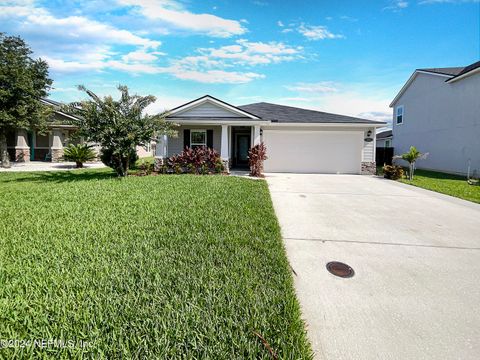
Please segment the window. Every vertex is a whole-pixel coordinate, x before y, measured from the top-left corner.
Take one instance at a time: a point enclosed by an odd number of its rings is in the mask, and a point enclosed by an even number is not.
[[[190,135],[190,144],[192,148],[202,146],[207,146],[207,142],[206,144],[207,139],[206,130],[191,130]]]
[[[404,107],[403,105],[396,107],[396,125],[403,124],[404,112]]]
[[[387,148],[391,147],[391,141],[392,140],[388,139],[386,140],[385,141],[385,147]]]

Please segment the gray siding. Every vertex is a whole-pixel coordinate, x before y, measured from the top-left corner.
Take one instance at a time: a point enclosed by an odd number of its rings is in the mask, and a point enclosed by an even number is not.
[[[168,143],[167,147],[168,155],[169,156],[180,153],[183,149],[183,145],[184,141],[183,136],[183,129],[197,129],[208,130],[213,129],[213,148],[219,152],[220,152],[221,148],[221,130],[222,132],[221,126],[199,125],[192,125],[190,126],[181,126],[177,128],[178,133],[178,137],[175,138],[171,137],[168,138]]]
[[[447,78],[428,74],[419,74],[396,103],[393,110],[394,119],[393,128],[393,144],[396,155],[407,151],[411,145],[416,146],[420,151],[429,153],[428,158],[417,163],[418,168],[465,174],[469,163],[472,169],[480,170],[480,74],[476,74],[459,81],[451,83],[444,83]],[[400,125],[395,125],[395,116],[396,106],[404,105],[404,122]]]
[[[223,108],[218,105],[206,102],[197,106],[175,114],[175,116],[188,117],[238,117],[239,115],[238,113],[234,113]]]

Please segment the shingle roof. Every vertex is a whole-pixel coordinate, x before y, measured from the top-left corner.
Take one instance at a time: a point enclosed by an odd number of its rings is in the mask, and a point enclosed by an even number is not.
[[[423,71],[435,73],[440,74],[455,76],[457,75],[464,70],[465,67],[448,67],[446,68],[432,68],[418,69],[419,71]]]
[[[348,124],[352,123],[365,124],[385,124],[382,122],[335,114],[306,109],[263,102],[239,106],[239,108],[243,110],[254,114],[260,117],[264,120],[281,123],[343,123]]]
[[[392,135],[392,130],[386,130],[376,134],[377,139],[381,139],[391,137]]]
[[[457,74],[452,78],[447,80],[448,81],[450,81],[465,74],[478,68],[480,68],[480,61],[479,61],[477,62],[476,62],[463,68],[463,70]]]

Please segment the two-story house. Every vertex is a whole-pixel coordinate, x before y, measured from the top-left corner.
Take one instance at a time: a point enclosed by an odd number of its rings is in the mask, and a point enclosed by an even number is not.
[[[429,152],[428,158],[418,162],[416,167],[450,173],[466,174],[470,170],[471,175],[473,171],[480,172],[480,61],[465,67],[417,69],[410,77],[390,105],[393,110],[393,145],[396,154],[404,153],[413,145],[422,152]]]

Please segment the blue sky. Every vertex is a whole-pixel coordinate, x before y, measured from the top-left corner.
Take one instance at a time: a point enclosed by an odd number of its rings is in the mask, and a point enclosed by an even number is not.
[[[82,84],[102,95],[116,93],[115,86],[122,83],[141,95],[154,94],[158,99],[149,112],[171,108],[205,94],[210,94],[236,105],[265,101],[383,120],[391,117],[388,104],[415,68],[465,66],[480,59],[480,2],[476,0],[283,1],[261,0],[230,1],[218,0],[195,1],[171,0],[41,1],[5,1],[0,2],[0,31],[23,37],[32,47],[36,55],[48,61],[54,85],[50,98],[61,101],[72,101],[85,97],[74,86]]]

